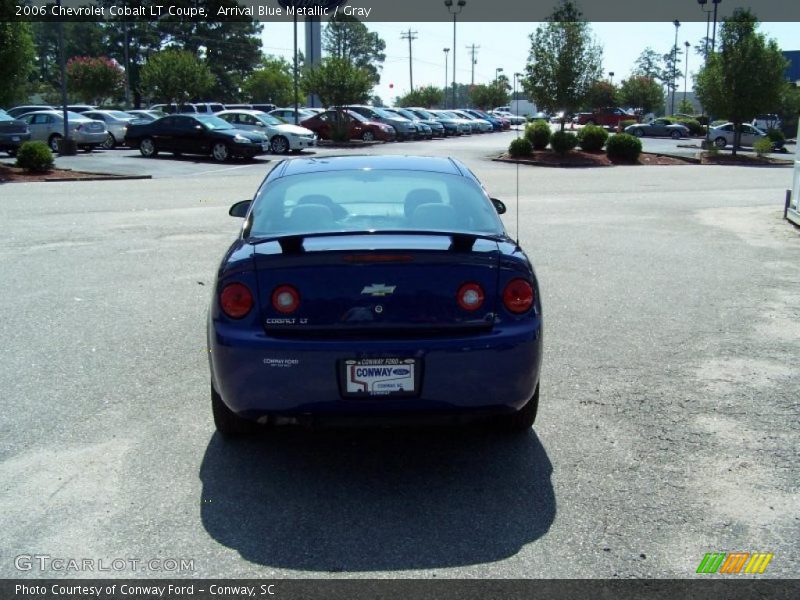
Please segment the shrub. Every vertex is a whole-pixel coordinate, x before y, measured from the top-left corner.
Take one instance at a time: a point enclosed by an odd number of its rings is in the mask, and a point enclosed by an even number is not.
[[[779,144],[785,142],[785,136],[780,129],[771,128],[766,131],[769,140],[775,144]]]
[[[627,119],[620,121],[620,129],[623,130],[627,127],[631,125],[633,125],[637,123],[637,121],[633,119]]]
[[[586,125],[578,132],[577,137],[578,143],[583,150],[589,152],[593,152],[600,151],[605,144],[609,136],[605,129],[601,127],[593,125]]]
[[[43,173],[48,171],[53,167],[54,161],[52,152],[46,143],[39,141],[29,141],[22,144],[18,151],[17,155],[16,166],[20,167],[30,172]]]
[[[700,136],[705,135],[705,128],[695,119],[691,119],[683,117],[677,117],[670,120],[685,125],[689,130],[690,136]]]
[[[607,153],[609,158],[633,162],[637,160],[642,150],[642,143],[636,136],[623,133],[617,134],[609,138],[606,145]]]
[[[525,136],[535,150],[542,150],[546,148],[550,140],[551,134],[550,125],[540,119],[526,126],[525,131]]]
[[[753,145],[753,148],[758,157],[762,157],[772,151],[772,141],[768,138],[758,139]]]
[[[574,149],[578,142],[577,138],[574,134],[564,131],[557,131],[552,134],[550,141],[551,148],[556,152],[563,155]]]
[[[530,156],[533,150],[533,147],[530,141],[525,137],[515,138],[510,144],[508,152],[510,156],[515,157]]]

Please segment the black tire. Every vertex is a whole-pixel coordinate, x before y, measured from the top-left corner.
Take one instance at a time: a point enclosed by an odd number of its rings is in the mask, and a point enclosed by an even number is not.
[[[676,140],[681,138],[682,136],[680,132],[681,131],[672,131],[670,135],[671,138]]]
[[[520,433],[527,432],[533,425],[537,416],[539,400],[539,385],[538,382],[533,395],[525,405],[518,411],[509,415],[503,415],[498,418],[496,422],[498,428],[502,431],[513,433]]]
[[[273,153],[278,154],[288,154],[290,150],[290,144],[287,138],[281,135],[278,135],[273,137],[270,143],[270,148]]]
[[[211,155],[213,159],[217,162],[224,162],[228,161],[231,157],[231,153],[227,145],[223,142],[216,142],[212,147]]]
[[[367,142],[374,141],[375,137],[374,133],[370,130],[367,130],[362,133],[361,138],[363,141]]]
[[[113,135],[108,131],[106,138],[102,144],[101,143],[101,148],[108,150],[113,150],[117,146],[117,142]]]
[[[231,411],[224,403],[221,397],[216,391],[212,384],[211,389],[211,395],[212,413],[217,431],[225,437],[230,438],[240,437],[254,433],[258,428],[258,424],[241,418]]]
[[[59,141],[62,136],[58,134],[52,134],[48,140],[48,144],[52,152],[57,153],[58,151]]]
[[[645,131],[641,128],[636,128],[635,130],[634,128],[633,134],[637,137],[644,137],[645,135]]]
[[[139,146],[139,150],[141,155],[147,158],[155,158],[158,154],[158,150],[154,140],[149,137],[145,137],[140,141]]]
[[[727,144],[727,140],[723,137],[719,137],[714,140],[715,147],[719,148],[724,148]]]

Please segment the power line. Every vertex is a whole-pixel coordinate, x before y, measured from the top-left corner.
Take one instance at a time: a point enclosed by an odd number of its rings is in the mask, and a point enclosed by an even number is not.
[[[401,35],[401,39],[408,39],[409,49],[409,63],[410,85],[410,91],[413,91],[413,71],[412,48],[412,41],[417,39],[417,31],[412,31],[409,27],[408,31],[404,31]]]

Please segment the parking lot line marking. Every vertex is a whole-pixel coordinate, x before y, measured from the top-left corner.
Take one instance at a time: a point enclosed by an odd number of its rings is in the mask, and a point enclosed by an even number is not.
[[[193,173],[178,175],[175,177],[194,177],[200,175],[216,173],[258,166],[262,166],[261,162],[255,164],[243,165],[232,167],[223,168],[204,171]]]

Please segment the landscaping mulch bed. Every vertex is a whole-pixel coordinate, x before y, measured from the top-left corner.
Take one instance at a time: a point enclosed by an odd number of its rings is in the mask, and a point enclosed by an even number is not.
[[[0,164],[0,183],[21,182],[44,182],[48,181],[52,182],[75,181],[110,180],[139,179],[149,179],[151,176],[130,176],[83,172],[66,169],[52,169],[46,173],[30,173],[20,168],[6,164]]]
[[[773,167],[788,167],[794,164],[792,160],[774,158],[770,157],[760,157],[751,155],[737,154],[736,156],[726,153],[722,153],[714,155],[706,153],[701,153],[700,158],[702,164],[715,165],[738,166]]]
[[[514,158],[506,153],[495,159],[495,161],[525,164],[537,166],[558,167],[605,167],[617,165],[676,165],[697,164],[699,160],[688,157],[684,158],[652,153],[642,153],[637,162],[621,161],[615,161],[611,159],[603,152],[587,152],[579,150],[573,150],[565,155],[561,155],[549,150],[536,151],[529,157]]]

